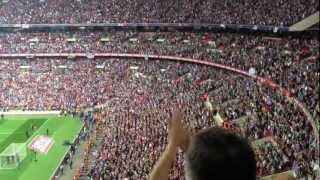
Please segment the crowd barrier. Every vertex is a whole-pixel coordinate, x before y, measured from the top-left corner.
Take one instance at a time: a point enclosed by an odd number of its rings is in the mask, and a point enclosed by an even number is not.
[[[91,59],[99,57],[102,58],[110,58],[114,57],[121,58],[125,58],[147,60],[151,60],[155,59],[160,60],[165,60],[183,62],[204,65],[222,69],[248,77],[256,80],[265,86],[268,86],[275,90],[275,92],[280,94],[285,97],[297,107],[303,113],[307,120],[312,126],[317,143],[319,146],[319,139],[318,128],[316,125],[315,121],[309,112],[299,100],[292,96],[288,90],[279,86],[279,85],[268,79],[262,78],[264,77],[250,75],[248,72],[227,66],[211,62],[193,59],[191,58],[187,58],[171,56],[152,55],[140,54],[135,54],[113,53],[42,53],[28,54],[0,54],[0,58],[8,58],[6,59],[15,58],[49,58],[47,57],[55,58],[60,57],[71,58],[69,57],[76,58],[86,58]]]

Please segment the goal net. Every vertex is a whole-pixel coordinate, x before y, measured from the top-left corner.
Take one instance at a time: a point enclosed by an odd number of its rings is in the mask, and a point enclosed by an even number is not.
[[[20,163],[25,159],[27,155],[27,151],[25,143],[11,143],[7,148],[0,153],[0,170],[3,169],[14,169],[18,168]]]

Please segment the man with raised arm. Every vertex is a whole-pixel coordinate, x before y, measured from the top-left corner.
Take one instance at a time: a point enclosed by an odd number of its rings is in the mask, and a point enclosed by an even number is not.
[[[168,178],[170,168],[174,160],[179,147],[185,152],[185,172],[186,180],[232,180],[237,179],[252,180],[256,180],[256,163],[254,153],[247,141],[227,130],[216,127],[205,129],[191,137],[188,130],[182,125],[182,114],[178,112],[174,112],[170,122],[169,120],[168,144],[164,152],[154,167],[150,175],[149,180],[167,180]]]

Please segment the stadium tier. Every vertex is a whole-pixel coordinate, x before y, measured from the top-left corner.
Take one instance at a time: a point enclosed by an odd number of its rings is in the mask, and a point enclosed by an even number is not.
[[[0,3],[0,23],[5,24],[34,24],[41,23],[45,24],[64,23],[99,23],[112,22],[119,23],[138,22],[153,23],[157,22],[186,23],[194,22],[222,24],[248,24],[279,25],[286,26],[291,25],[298,21],[319,10],[319,2],[316,0],[300,0],[274,1],[262,0],[258,2],[254,0],[239,1],[225,0],[226,1],[211,0],[181,1],[183,0],[171,1],[166,1],[148,0],[150,1],[136,0],[132,1],[128,0],[114,0],[110,1],[86,0],[59,0],[54,3],[50,1],[42,0],[30,0],[26,1],[18,0],[2,0]]]
[[[261,36],[228,34],[188,33],[112,33],[91,33],[75,33],[72,35],[60,33],[3,34],[0,38],[0,52],[12,54],[27,53],[87,53],[104,52],[164,55],[193,58],[225,65],[247,71],[251,68],[255,70],[257,75],[268,78],[288,89],[296,96],[307,105],[311,113],[315,113],[315,108],[319,98],[316,92],[319,65],[317,62],[319,55],[319,41],[315,38],[307,39],[289,38],[272,38]],[[104,62],[95,61],[90,64],[78,64],[73,61],[67,61],[64,59],[55,58],[47,62],[35,61],[26,58],[11,64],[8,59],[4,59],[0,64],[1,68],[8,72],[2,78],[4,82],[9,81],[13,77],[12,74],[26,72],[39,69],[44,66],[42,70],[46,71],[53,67],[45,65],[52,63],[57,66],[73,66],[84,74],[81,76],[89,76],[86,71],[87,66],[103,65]],[[90,98],[85,106],[94,104]],[[10,89],[3,83],[2,88]],[[94,77],[91,77],[92,81],[87,83],[95,82]],[[29,83],[36,83],[31,78]],[[5,104],[0,104],[4,109]],[[20,103],[26,103],[24,100]]]

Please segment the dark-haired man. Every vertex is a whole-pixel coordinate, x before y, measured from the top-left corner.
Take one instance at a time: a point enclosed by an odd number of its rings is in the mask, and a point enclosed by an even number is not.
[[[176,111],[169,122],[168,144],[165,151],[156,164],[153,169],[150,176],[149,180],[163,180],[168,179],[169,171],[179,147],[185,152],[185,172],[186,180],[233,180],[235,179],[256,180],[256,163],[254,153],[247,141],[227,130],[216,127],[202,130],[191,138],[186,128],[183,127],[182,120],[182,114]]]

